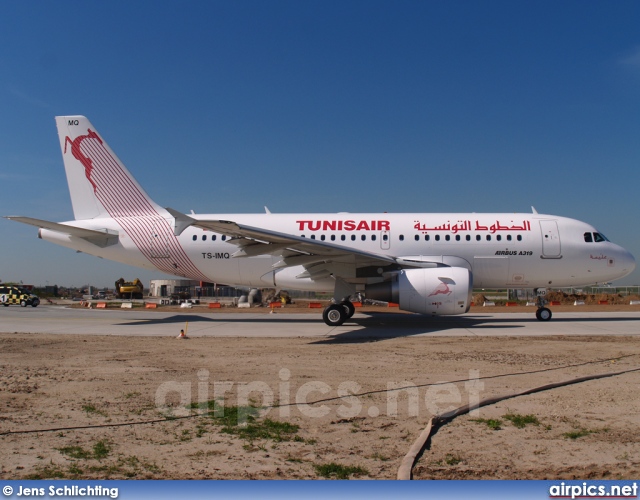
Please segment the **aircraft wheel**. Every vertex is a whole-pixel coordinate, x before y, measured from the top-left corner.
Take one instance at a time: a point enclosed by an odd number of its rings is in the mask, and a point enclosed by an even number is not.
[[[20,303],[21,307],[25,307],[27,306],[27,302],[24,300],[23,299]]]
[[[342,303],[342,305],[345,309],[347,312],[347,318],[351,318],[355,313],[355,307],[350,301],[346,301]]]
[[[323,319],[326,324],[333,327],[339,326],[343,324],[348,318],[346,309],[343,304],[333,304],[324,309],[323,315]]]
[[[550,309],[544,307],[539,309],[536,312],[536,318],[541,321],[547,321],[551,320],[552,316],[552,313]]]

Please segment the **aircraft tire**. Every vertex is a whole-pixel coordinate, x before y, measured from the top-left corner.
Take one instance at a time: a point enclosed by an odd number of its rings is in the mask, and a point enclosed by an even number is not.
[[[551,310],[545,307],[541,308],[536,311],[536,318],[541,321],[547,321],[551,320],[552,316],[552,314]]]
[[[355,313],[355,306],[349,301],[344,301],[342,304],[345,309],[347,312],[347,319],[352,317]]]
[[[348,319],[348,314],[343,304],[330,304],[323,312],[323,319],[325,323],[329,326],[335,327],[340,326]]]

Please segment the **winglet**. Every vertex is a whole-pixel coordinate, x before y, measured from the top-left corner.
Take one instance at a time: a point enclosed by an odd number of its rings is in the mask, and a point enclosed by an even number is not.
[[[532,212],[534,214],[538,214],[538,213],[534,206],[531,206]]]

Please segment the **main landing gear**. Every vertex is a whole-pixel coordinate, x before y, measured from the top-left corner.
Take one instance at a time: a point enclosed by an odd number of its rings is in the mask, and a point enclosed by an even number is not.
[[[546,298],[546,289],[541,288],[536,290],[537,298],[537,305],[536,318],[540,321],[547,321],[551,320],[552,316],[552,311],[545,306],[547,302],[545,296]]]
[[[329,326],[335,327],[342,325],[345,321],[353,316],[355,312],[355,307],[348,299],[339,303],[330,304],[323,312],[323,321]]]

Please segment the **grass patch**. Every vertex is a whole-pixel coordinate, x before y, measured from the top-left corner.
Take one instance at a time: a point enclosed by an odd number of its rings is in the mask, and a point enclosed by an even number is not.
[[[77,476],[83,474],[83,470],[79,468],[77,464],[75,462],[68,467],[68,473],[74,476]]]
[[[75,459],[89,459],[94,457],[90,451],[86,450],[79,446],[70,446],[68,447],[58,448],[58,451],[63,454]]]
[[[111,449],[106,441],[102,440],[94,444],[91,451],[85,449],[79,446],[73,446],[58,448],[58,451],[63,454],[75,459],[94,459],[101,460],[105,458],[109,455]]]
[[[211,400],[202,403],[198,402],[194,402],[189,405],[188,409],[198,409],[215,420],[216,423],[227,427],[231,427],[255,420],[259,413],[260,408],[253,406],[222,406],[215,400]]]
[[[581,428],[581,429],[564,433],[563,432],[563,437],[574,440],[588,435],[601,432],[600,430],[592,430]],[[608,429],[603,429],[604,433],[608,431]]]
[[[369,474],[367,470],[358,466],[346,466],[333,462],[326,464],[314,464],[314,468],[319,476],[327,478],[344,479],[349,479],[349,476],[353,475],[357,476]]]
[[[39,467],[35,473],[27,475],[26,479],[32,480],[49,479],[61,479],[66,477],[65,473],[60,466],[52,463],[43,467]]]
[[[259,420],[259,414],[260,408],[253,406],[223,406],[213,399],[205,403],[192,403],[189,408],[204,410],[213,420],[214,424],[222,426],[221,432],[237,436],[250,442],[257,440],[272,440],[278,442],[295,440],[299,442],[304,440],[296,435],[299,430],[299,425],[269,419]],[[197,437],[203,435],[206,431],[203,427],[197,431]]]
[[[268,418],[263,421],[254,421],[243,426],[223,427],[222,432],[236,435],[249,441],[253,441],[259,439],[269,439],[277,442],[290,441],[299,429],[300,426],[286,422],[275,421]]]
[[[462,462],[462,458],[458,456],[451,454],[447,454],[445,457],[444,461],[447,465],[452,466],[454,466]]]
[[[106,417],[107,415],[104,411],[97,409],[94,405],[90,404],[86,404],[82,406],[82,410],[86,412],[88,416],[92,414],[100,415]]]
[[[540,424],[539,420],[535,415],[531,414],[526,415],[516,414],[512,414],[510,413],[503,416],[503,418],[511,422],[515,427],[519,428],[523,428],[527,425],[531,424],[536,426]]]
[[[474,422],[486,424],[490,429],[495,431],[500,430],[501,430],[502,420],[498,419],[484,419],[478,418],[480,419],[473,419],[470,421]]]
[[[107,457],[111,450],[107,442],[102,440],[93,445],[93,458],[100,460]]]

